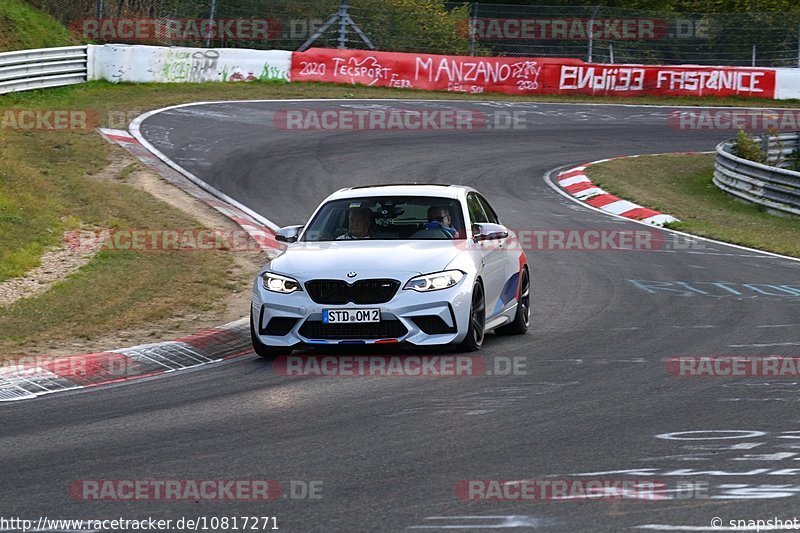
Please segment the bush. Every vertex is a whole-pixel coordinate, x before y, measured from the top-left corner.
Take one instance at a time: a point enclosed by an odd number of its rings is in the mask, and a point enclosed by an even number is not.
[[[788,156],[787,161],[789,165],[788,168],[794,171],[800,171],[800,146]]]
[[[766,164],[768,154],[764,150],[760,141],[750,136],[742,129],[740,129],[732,146],[731,153],[736,156],[747,160],[759,163]]]

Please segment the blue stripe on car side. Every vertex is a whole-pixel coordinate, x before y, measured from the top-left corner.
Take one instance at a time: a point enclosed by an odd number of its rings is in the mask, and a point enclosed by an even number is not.
[[[493,312],[495,314],[501,311],[505,307],[507,303],[514,299],[516,295],[519,282],[519,273],[517,272],[510,277],[505,283]]]

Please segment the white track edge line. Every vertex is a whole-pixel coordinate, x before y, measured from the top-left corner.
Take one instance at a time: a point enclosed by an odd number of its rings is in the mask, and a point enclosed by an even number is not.
[[[133,136],[140,144],[168,166],[182,175],[199,187],[213,196],[235,207],[249,215],[255,220],[268,228],[273,232],[277,232],[280,228],[279,226],[265,217],[202,180],[192,173],[180,166],[159,150],[152,144],[141,134],[140,127],[141,123],[146,119],[159,113],[182,107],[186,107],[190,105],[201,105],[202,103],[195,104],[184,104],[155,110],[141,115],[133,120],[129,126],[130,132]]]
[[[663,231],[707,242],[713,243],[775,258],[788,260],[800,263],[800,258],[792,257],[772,252],[765,251],[725,242],[659,226],[656,226],[636,220],[613,214],[590,205],[572,196],[566,191],[562,189],[552,181],[552,175],[558,171],[568,170],[575,167],[569,164],[553,168],[553,169],[546,171],[543,177],[547,185],[561,195],[586,208],[608,216],[642,225],[652,229],[654,228]],[[671,155],[675,153],[666,152],[668,153],[640,154],[613,158],[614,160],[619,159],[648,156],[653,155]],[[610,161],[612,159],[603,159],[580,165],[587,167],[598,163]],[[695,152],[700,154],[713,152]]]

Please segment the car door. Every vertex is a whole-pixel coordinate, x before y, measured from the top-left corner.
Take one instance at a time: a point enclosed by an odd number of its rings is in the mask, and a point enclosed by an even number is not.
[[[484,286],[486,302],[486,318],[490,319],[499,313],[503,307],[503,303],[500,299],[506,275],[505,252],[502,246],[503,241],[492,240],[476,243],[480,251],[482,270],[482,277]],[[498,223],[496,215],[492,209],[488,206],[488,214],[486,208],[488,204],[478,193],[470,192],[467,196],[467,205],[472,224],[479,223]]]
[[[494,241],[496,253],[491,257],[498,262],[494,266],[500,279],[500,286],[498,300],[492,310],[493,314],[497,314],[514,304],[519,284],[519,276],[520,268],[519,253],[509,246],[511,242],[510,238]],[[483,196],[477,195],[480,201],[489,222],[496,224],[502,224],[493,208]]]

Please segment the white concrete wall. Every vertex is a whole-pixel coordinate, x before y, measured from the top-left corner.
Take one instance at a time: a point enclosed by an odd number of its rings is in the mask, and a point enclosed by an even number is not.
[[[800,99],[800,68],[776,68],[776,80],[775,99],[781,100],[786,99]]]
[[[214,49],[109,44],[100,46],[91,46],[92,51],[89,72],[89,80],[107,80],[112,82],[163,83],[175,82],[244,81],[275,79],[289,81],[292,52],[280,50]]]

